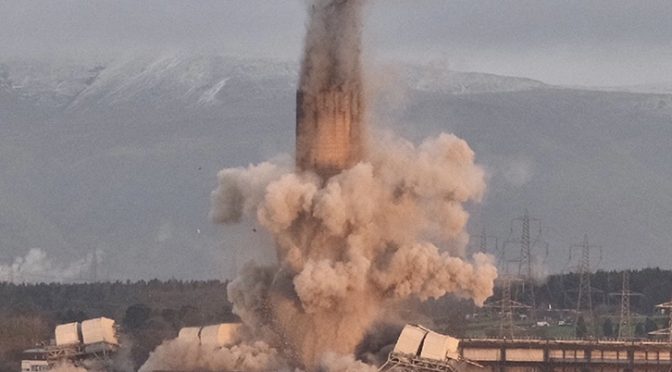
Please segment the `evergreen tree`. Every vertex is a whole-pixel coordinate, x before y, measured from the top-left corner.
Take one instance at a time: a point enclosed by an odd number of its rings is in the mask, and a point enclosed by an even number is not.
[[[579,338],[584,338],[587,336],[588,332],[584,317],[583,316],[579,316],[576,326],[576,337]]]
[[[606,318],[603,323],[602,326],[602,333],[604,337],[606,337],[610,338],[615,336],[614,331],[614,327],[613,323],[610,318]]]
[[[654,331],[659,328],[658,327],[654,321],[649,317],[647,317],[644,325],[644,329],[646,336],[650,332]]]
[[[635,336],[638,337],[642,337],[646,336],[645,328],[644,327],[644,323],[640,322],[638,322],[635,327]]]

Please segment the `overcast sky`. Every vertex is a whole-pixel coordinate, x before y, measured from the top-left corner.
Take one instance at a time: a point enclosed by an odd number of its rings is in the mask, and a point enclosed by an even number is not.
[[[672,82],[672,0],[558,0],[552,1],[530,0],[453,1],[445,0],[376,0],[368,9],[365,24],[367,53],[377,57],[389,57],[417,62],[443,63],[457,70],[486,72],[535,78],[550,83],[572,85],[627,85]],[[152,48],[192,48],[205,52],[271,57],[298,61],[304,31],[306,0],[138,1],[134,0],[98,1],[70,0],[50,1],[0,0],[0,56],[64,54],[75,58],[113,55],[122,51]]]

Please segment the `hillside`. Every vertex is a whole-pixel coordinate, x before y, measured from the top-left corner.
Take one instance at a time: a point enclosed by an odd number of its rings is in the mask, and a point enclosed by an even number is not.
[[[222,56],[196,56],[170,52],[164,55],[125,56],[98,63],[14,61],[0,61],[0,246],[0,275],[17,280],[84,280],[94,278],[229,278],[247,259],[268,260],[272,255],[254,253],[246,247],[269,244],[269,237],[249,224],[231,227],[213,226],[208,219],[209,197],[219,168],[244,165],[293,152],[295,65]],[[376,103],[377,124],[415,141],[448,130],[468,140],[489,173],[489,191],[482,205],[474,206],[470,230],[479,234],[483,225],[502,241],[509,235],[510,219],[519,216],[526,207],[545,224],[544,237],[551,245],[548,272],[561,271],[567,264],[567,246],[580,242],[585,232],[604,249],[601,267],[672,266],[672,259],[666,254],[672,235],[670,213],[672,206],[672,174],[668,171],[672,155],[672,95],[565,89],[526,79],[474,73],[461,73],[433,67],[402,66],[389,78],[394,90],[382,83]],[[20,260],[36,247],[40,253]],[[101,262],[93,270],[92,257]]]

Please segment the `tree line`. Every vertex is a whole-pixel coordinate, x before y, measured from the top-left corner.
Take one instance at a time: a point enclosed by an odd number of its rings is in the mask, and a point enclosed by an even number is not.
[[[205,281],[155,280],[101,282],[70,284],[48,283],[24,284],[0,282],[0,370],[18,370],[22,351],[52,339],[55,325],[103,316],[114,319],[132,346],[130,353],[136,368],[147,358],[149,352],[165,339],[175,338],[181,327],[238,321],[226,296],[227,282],[216,280]],[[638,295],[631,298],[631,311],[641,319],[635,325],[635,334],[645,336],[648,331],[663,325],[654,323],[655,305],[669,301],[672,296],[672,271],[655,268],[630,270],[630,290]],[[622,271],[599,271],[591,275],[593,306],[602,317],[599,325],[602,335],[614,335],[617,331],[617,314],[620,304],[619,294],[622,284]],[[536,303],[540,308],[571,309],[575,307],[580,275],[575,273],[549,275],[544,281],[535,285]],[[463,301],[448,298],[443,301],[435,301],[413,308],[419,312],[424,312],[429,318],[442,316],[447,331],[459,337],[465,316],[475,309]],[[584,333],[584,325],[576,328]],[[501,295],[497,289],[494,297]]]

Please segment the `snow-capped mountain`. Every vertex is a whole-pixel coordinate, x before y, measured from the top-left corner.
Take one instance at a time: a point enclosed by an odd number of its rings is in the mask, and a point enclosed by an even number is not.
[[[540,81],[524,78],[503,76],[491,74],[471,72],[459,72],[436,66],[424,66],[410,65],[403,68],[403,78],[410,87],[422,91],[442,93],[465,94],[508,92],[524,91],[535,89],[549,88],[549,86]]]
[[[67,106],[70,110],[93,105],[113,106],[127,102],[141,101],[146,104],[161,105],[171,105],[175,100],[187,105],[210,104],[237,96],[244,97],[250,94],[275,92],[280,95],[285,89],[294,89],[298,72],[298,64],[261,60],[253,60],[217,55],[192,55],[182,52],[173,52],[159,55],[152,54],[123,56],[109,61],[86,64],[77,64],[72,62],[6,61],[0,65],[0,79],[21,97],[42,104],[54,106]],[[501,76],[489,74],[452,71],[442,67],[406,65],[401,68],[401,80],[408,88],[432,92],[457,94],[507,92],[544,88],[546,84],[531,79]],[[251,87],[246,82],[255,82]]]
[[[0,61],[0,263],[8,264],[36,247],[61,260],[77,261],[94,250],[102,252],[101,277],[120,278],[231,276],[233,271],[252,257],[248,245],[269,244],[260,229],[254,233],[250,224],[233,227],[213,226],[207,218],[210,196],[218,169],[261,161],[277,155],[293,153],[297,64],[180,52],[125,56],[95,63],[19,60]],[[553,250],[550,271],[559,270],[566,260],[566,248],[588,233],[592,241],[610,250],[602,265],[609,267],[625,261],[635,266],[672,265],[666,254],[671,236],[669,212],[672,208],[672,176],[668,169],[672,158],[672,95],[557,88],[530,79],[451,71],[440,67],[398,66],[394,89],[403,91],[403,100],[382,95],[376,107],[379,121],[413,141],[448,130],[467,140],[489,173],[489,190],[483,205],[473,207],[471,228],[478,233],[484,223],[489,232],[506,238],[511,221],[527,208],[550,228],[545,235]],[[628,254],[634,246],[642,247],[636,256]]]
[[[189,105],[214,103],[219,99],[231,98],[231,96],[258,93],[263,89],[269,93],[274,90],[291,88],[296,75],[296,68],[288,64],[241,60],[216,56],[187,56],[177,53],[157,57],[134,57],[114,61],[100,72],[94,81],[77,95],[69,108],[74,108],[91,105],[114,105],[141,100],[147,104],[162,105],[171,104],[175,101]],[[249,92],[249,87],[238,86],[241,81],[252,81],[256,83]],[[242,88],[248,88],[246,92],[241,91]]]

